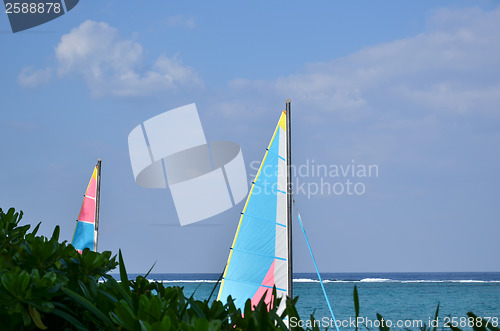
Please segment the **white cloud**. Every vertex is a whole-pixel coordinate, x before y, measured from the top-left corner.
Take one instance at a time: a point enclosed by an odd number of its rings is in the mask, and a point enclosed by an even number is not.
[[[180,14],[178,15],[170,16],[165,19],[165,23],[170,26],[173,27],[182,27],[190,29],[192,29],[196,28],[196,24],[193,18],[188,18]]]
[[[40,86],[48,83],[52,76],[52,69],[48,68],[37,70],[36,71],[32,65],[27,67],[23,68],[21,72],[18,76],[18,83],[23,87],[27,87],[32,88]]]
[[[224,95],[224,104],[214,104],[214,109],[219,109],[219,117],[244,122],[246,127],[252,125],[255,131],[283,105],[286,98],[291,98],[293,114],[297,130],[303,130],[301,138],[294,141],[300,146],[315,146],[302,155],[327,160],[363,160],[383,165],[400,166],[407,171],[421,171],[422,166],[437,172],[444,164],[454,164],[453,171],[463,171],[478,147],[485,149],[484,159],[493,154],[488,150],[500,143],[497,127],[500,117],[500,8],[491,11],[469,8],[454,10],[441,10],[433,13],[424,32],[414,36],[369,47],[347,56],[322,63],[309,64],[301,70],[273,80],[234,79],[229,85],[229,92]]]
[[[383,112],[383,106],[416,108],[455,113],[480,112],[490,114],[498,114],[500,99],[500,14],[500,8],[490,12],[474,8],[455,10],[438,10],[429,21],[427,30],[416,36],[370,47],[348,56],[325,63],[310,64],[301,72],[282,77],[274,81],[258,81],[236,80],[231,83],[232,88],[260,91],[270,91],[276,94],[289,96],[317,110],[353,112],[374,109]]]
[[[163,91],[175,89],[183,86],[198,87],[204,85],[194,69],[184,65],[178,55],[170,58],[162,54],[156,61],[152,68],[148,70],[143,70],[144,60],[144,51],[142,45],[135,41],[120,38],[117,30],[106,23],[88,20],[64,35],[54,51],[57,61],[57,71],[59,76],[77,75],[83,78],[94,96],[149,96]],[[44,77],[41,72],[25,69],[19,77],[20,84],[24,86],[33,86]]]
[[[93,77],[97,78],[105,74],[108,70],[114,72],[119,75],[134,70],[134,66],[137,65],[142,58],[143,50],[142,46],[136,42],[129,40],[121,40],[118,35],[118,31],[105,23],[100,23],[92,21],[86,21],[76,28],[72,30],[69,34],[63,35],[55,51],[60,66],[59,73],[64,74],[71,72],[78,71],[88,77]]]

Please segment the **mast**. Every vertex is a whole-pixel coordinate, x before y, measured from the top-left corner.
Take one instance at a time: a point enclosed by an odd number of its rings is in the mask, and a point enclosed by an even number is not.
[[[97,168],[96,189],[96,198],[95,219],[94,240],[94,251],[97,252],[98,237],[99,219],[100,196],[100,192],[101,172],[101,164],[102,160],[98,158],[97,164]]]
[[[287,98],[286,103],[286,128],[287,154],[287,218],[287,222],[288,252],[288,287],[287,292],[289,297],[293,299],[293,266],[292,243],[292,196],[291,161],[291,100]]]

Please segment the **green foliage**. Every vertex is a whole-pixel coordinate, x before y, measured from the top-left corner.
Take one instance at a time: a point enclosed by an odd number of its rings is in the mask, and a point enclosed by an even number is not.
[[[55,228],[50,239],[36,234],[39,228],[40,223],[29,234],[30,225],[19,226],[23,213],[17,213],[12,208],[5,214],[0,208],[0,319],[7,330],[23,329],[24,330],[37,329],[63,330],[71,325],[71,320],[81,320],[86,313],[80,310],[76,302],[64,292],[67,288],[82,292],[80,287],[87,287],[91,284],[98,285],[98,279],[117,266],[109,251],[100,254],[85,250],[82,254],[78,254],[73,247],[65,242],[59,243],[59,227]]]
[[[192,297],[186,297],[181,287],[166,287],[160,282],[149,282],[144,276],[139,276],[134,280],[129,280],[121,252],[116,263],[116,256],[111,257],[111,252],[96,253],[86,249],[81,254],[77,253],[73,246],[65,242],[59,243],[59,227],[56,227],[50,239],[36,234],[40,224],[29,234],[30,225],[19,226],[23,214],[11,209],[5,214],[0,208],[0,321],[2,321],[2,330],[135,330],[139,331],[190,330],[270,330],[287,329],[284,317],[300,319],[295,306],[297,299],[287,299],[287,308],[279,315],[277,309],[281,299],[275,297],[276,289],[273,290],[274,305],[270,310],[263,300],[255,307],[251,307],[251,300],[247,301],[243,312],[235,307],[233,300],[229,297],[226,305],[219,301],[196,300]],[[120,282],[107,274],[119,264]]]

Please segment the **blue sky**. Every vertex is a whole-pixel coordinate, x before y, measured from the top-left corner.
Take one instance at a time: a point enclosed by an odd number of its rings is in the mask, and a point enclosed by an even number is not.
[[[145,272],[157,260],[154,272],[220,272],[224,267],[243,203],[195,226],[180,227],[169,191],[144,189],[135,184],[128,155],[127,136],[132,129],[143,121],[172,108],[195,102],[208,140],[228,140],[241,144],[249,178],[255,173],[250,164],[261,159],[287,97],[292,99],[294,165],[355,166],[377,165],[377,176],[323,177],[308,175],[297,179],[310,190],[298,193],[296,198],[320,269],[325,272],[416,271],[499,271],[500,231],[498,192],[500,181],[500,7],[496,1],[398,1],[316,2],[280,1],[214,1],[162,2],[82,1],[72,11],[42,26],[13,35],[6,15],[0,15],[1,60],[0,183],[0,207],[22,209],[27,223],[42,222],[41,233],[50,234],[55,225],[60,225],[62,239],[71,240],[82,197],[97,158],[103,158],[100,250],[123,251],[130,272]],[[294,267],[297,272],[314,271],[304,242],[299,231],[295,233]],[[349,180],[365,189],[363,194],[312,193],[322,180],[331,186]]]

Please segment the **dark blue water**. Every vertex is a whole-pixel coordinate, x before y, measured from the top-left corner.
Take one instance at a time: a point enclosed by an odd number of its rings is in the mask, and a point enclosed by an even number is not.
[[[469,273],[334,273],[322,274],[324,285],[338,323],[343,330],[352,330],[355,318],[353,296],[354,285],[358,290],[360,305],[360,316],[369,328],[378,329],[376,314],[380,313],[392,325],[391,329],[418,329],[424,324],[429,325],[433,321],[438,303],[440,304],[438,322],[439,330],[447,322],[466,330],[470,330],[467,312],[471,311],[498,327],[500,315],[500,272],[486,273]],[[296,323],[311,323],[310,314],[314,314],[315,318],[321,327],[335,328],[316,274],[294,274],[294,296],[299,296],[297,308],[302,320]],[[187,296],[193,294],[196,299],[207,299],[214,288],[216,297],[218,290],[218,274],[152,274],[147,277],[152,280],[162,281],[166,285],[183,286]]]

